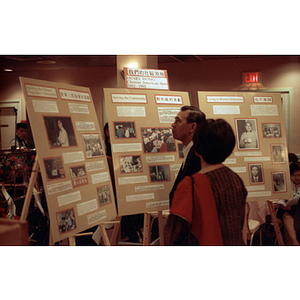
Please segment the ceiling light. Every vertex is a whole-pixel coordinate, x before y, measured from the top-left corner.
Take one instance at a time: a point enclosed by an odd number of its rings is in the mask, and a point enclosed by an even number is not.
[[[50,65],[51,64],[56,64],[56,61],[48,60],[41,60],[36,62],[38,64]]]
[[[6,72],[12,72],[13,70],[8,68],[3,70]]]

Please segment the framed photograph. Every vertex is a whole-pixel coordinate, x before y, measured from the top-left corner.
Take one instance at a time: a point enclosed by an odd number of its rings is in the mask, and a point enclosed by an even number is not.
[[[239,150],[258,149],[259,149],[259,146],[257,128],[256,119],[236,119],[237,142],[238,148]]]
[[[153,128],[149,127],[151,128],[141,128],[141,130],[143,145],[144,153],[154,153],[175,152],[176,150],[175,141],[173,137],[172,130],[172,128]]]
[[[125,122],[113,122],[114,126],[115,139],[116,138],[135,138],[137,137],[136,134],[135,122],[131,121],[132,122],[129,121]]]
[[[104,150],[102,146],[101,139],[99,134],[82,134],[82,136],[85,148],[87,158],[92,158],[104,156]]]
[[[46,172],[47,176],[47,180],[49,180],[60,179],[65,178],[65,171],[63,166],[62,159],[61,157],[54,157],[52,158],[45,158],[43,159]]]
[[[282,137],[281,130],[281,124],[279,123],[262,123],[263,137],[266,138],[278,138]]]
[[[286,162],[285,152],[284,149],[284,145],[282,144],[272,144],[271,147],[272,162],[275,164],[282,164]]]
[[[111,197],[109,187],[108,185],[100,187],[97,188],[97,192],[99,204],[101,206],[111,203]]]
[[[73,187],[76,187],[86,185],[88,184],[88,181],[86,169],[85,165],[81,165],[79,166],[71,167],[70,170],[70,172],[72,180]]]
[[[72,122],[71,117],[65,117],[59,116],[61,117],[53,116],[44,116],[44,121],[48,137],[49,143],[50,148],[64,147],[77,146],[77,143]]]
[[[137,155],[138,156],[121,156],[119,157],[120,161],[120,165],[121,171],[122,174],[127,173],[134,173],[143,172],[142,167],[141,156]]]
[[[273,187],[273,191],[274,193],[279,192],[286,192],[287,190],[285,177],[285,173],[283,172],[272,172]]]
[[[73,209],[70,209],[60,212],[57,213],[57,219],[59,231],[60,234],[66,233],[67,232],[76,229],[76,222],[75,218],[74,211]]]
[[[170,172],[169,165],[158,165],[156,166],[150,166],[149,169],[150,174],[151,182],[164,181],[170,181]]]
[[[263,169],[263,165],[259,163],[260,164],[249,164],[249,168],[250,182],[252,184],[263,184],[264,182]]]

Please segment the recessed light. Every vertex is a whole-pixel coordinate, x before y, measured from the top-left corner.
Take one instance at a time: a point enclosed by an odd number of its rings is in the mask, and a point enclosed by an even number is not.
[[[42,60],[35,62],[38,64],[50,65],[48,64],[55,64],[56,62],[57,61],[47,60]]]
[[[6,68],[8,69],[4,69],[5,72],[12,72],[14,70],[10,69]]]

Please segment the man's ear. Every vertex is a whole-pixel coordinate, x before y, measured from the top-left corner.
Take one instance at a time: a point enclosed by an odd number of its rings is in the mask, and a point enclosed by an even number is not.
[[[197,128],[197,124],[195,123],[190,123],[191,127],[189,128],[191,128],[191,132],[195,133],[193,132],[195,132]]]

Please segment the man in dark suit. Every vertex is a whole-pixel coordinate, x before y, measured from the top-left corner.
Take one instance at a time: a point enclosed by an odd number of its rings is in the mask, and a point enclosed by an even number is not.
[[[170,207],[171,207],[173,196],[178,185],[182,181],[185,176],[190,176],[201,170],[201,166],[200,159],[196,156],[193,144],[193,137],[197,127],[201,122],[205,121],[206,117],[204,113],[196,107],[190,106],[183,106],[180,111],[175,118],[175,120],[172,126],[172,131],[174,139],[178,140],[182,142],[184,146],[183,151],[184,159],[181,167],[169,196],[170,203]]]

